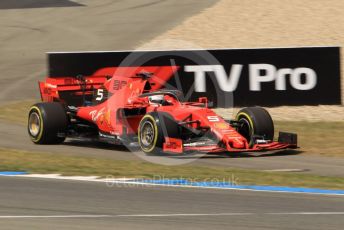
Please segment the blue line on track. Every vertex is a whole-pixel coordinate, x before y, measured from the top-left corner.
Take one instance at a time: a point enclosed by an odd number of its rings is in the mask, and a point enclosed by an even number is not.
[[[0,171],[0,175],[10,175],[8,176],[13,175],[22,175],[27,174],[27,172],[21,171]]]
[[[187,180],[170,180],[167,179],[163,180],[142,180],[138,182],[150,184],[169,185],[176,185],[193,186],[197,187],[220,188],[243,189],[259,191],[268,191],[281,192],[300,193],[304,193],[325,194],[335,194],[344,195],[344,190],[334,190],[326,189],[312,188],[296,187],[274,186],[247,185],[234,185],[230,183],[224,182],[191,182]]]

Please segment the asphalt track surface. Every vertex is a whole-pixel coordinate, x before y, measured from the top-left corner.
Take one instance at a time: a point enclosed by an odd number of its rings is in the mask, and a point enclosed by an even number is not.
[[[342,229],[344,222],[344,197],[304,194],[290,194],[259,192],[219,190],[186,188],[130,186],[120,185],[108,188],[104,183],[41,179],[5,177],[0,177],[0,225],[10,229],[152,229],[282,229],[322,229]]]

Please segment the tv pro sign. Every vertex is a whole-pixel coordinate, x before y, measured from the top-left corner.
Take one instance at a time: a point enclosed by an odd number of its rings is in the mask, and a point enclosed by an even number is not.
[[[188,100],[195,100],[199,97],[207,96],[214,106],[221,107],[227,106],[224,100],[228,95],[233,96],[234,106],[246,106],[259,105],[263,106],[341,104],[340,77],[340,64],[339,47],[304,47],[302,48],[278,48],[256,49],[233,49],[199,50],[155,51],[109,52],[63,53],[49,53],[49,75],[54,77],[63,76],[75,76],[79,74],[90,75],[105,67],[118,66],[178,66],[178,71],[166,81],[166,86],[170,88],[177,88],[189,95]]]

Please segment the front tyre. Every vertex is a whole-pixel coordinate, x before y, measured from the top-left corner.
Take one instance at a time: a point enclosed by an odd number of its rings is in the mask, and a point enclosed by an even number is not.
[[[263,108],[259,107],[248,107],[239,111],[235,119],[240,122],[241,126],[237,130],[249,143],[252,147],[254,144],[254,136],[262,137],[266,140],[273,140],[274,136],[274,126],[273,121],[268,111]]]
[[[56,144],[61,143],[65,140],[66,132],[68,121],[66,112],[62,104],[57,102],[50,102],[46,103],[38,103],[34,105],[30,108],[28,119],[28,132],[31,139],[35,144]]]
[[[178,125],[171,115],[167,113],[161,112],[153,112],[148,114],[147,114],[141,119],[138,130],[138,140],[142,151],[147,154],[159,154],[163,152],[163,144],[165,140],[165,137],[170,137],[177,138],[179,133]]]

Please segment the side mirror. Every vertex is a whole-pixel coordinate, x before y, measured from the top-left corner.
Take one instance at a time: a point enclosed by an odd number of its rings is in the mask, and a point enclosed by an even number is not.
[[[201,103],[205,104],[206,109],[208,106],[208,101],[207,97],[199,97],[198,100],[199,103]]]

